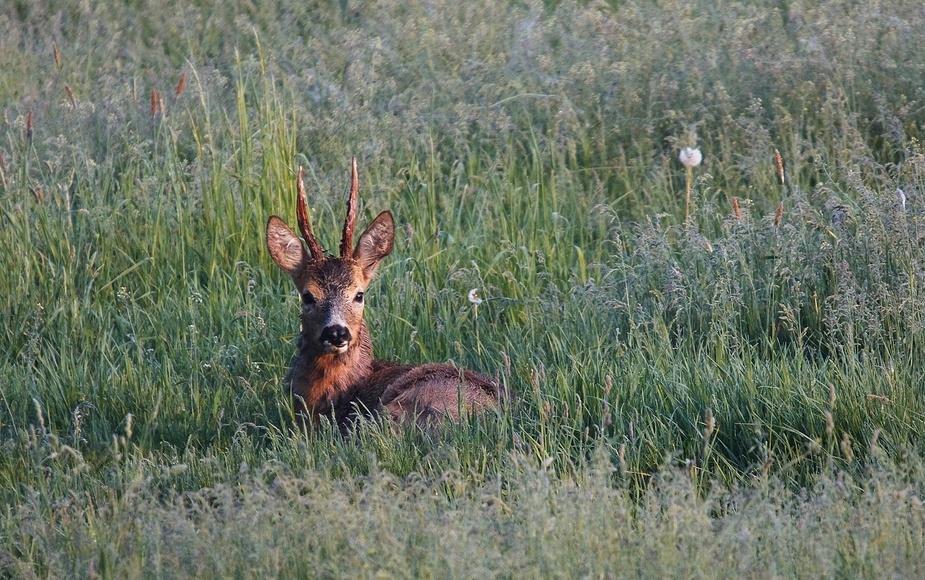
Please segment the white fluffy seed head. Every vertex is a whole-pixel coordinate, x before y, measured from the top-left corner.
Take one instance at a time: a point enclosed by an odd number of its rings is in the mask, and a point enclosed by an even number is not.
[[[679,156],[680,161],[685,167],[692,168],[698,166],[702,161],[702,152],[697,148],[693,148],[687,147],[682,149]]]

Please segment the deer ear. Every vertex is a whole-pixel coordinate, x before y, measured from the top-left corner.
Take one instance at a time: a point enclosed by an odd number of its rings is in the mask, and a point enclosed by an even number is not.
[[[389,211],[384,211],[370,224],[360,237],[352,257],[359,262],[367,279],[371,280],[374,276],[380,261],[392,251],[394,238],[394,221],[392,215]]]
[[[299,273],[310,258],[296,234],[277,216],[271,216],[267,224],[266,237],[267,247],[272,258],[279,267],[294,277]]]

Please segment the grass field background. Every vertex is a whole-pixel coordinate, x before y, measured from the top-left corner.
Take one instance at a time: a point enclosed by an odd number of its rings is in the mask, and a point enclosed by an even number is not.
[[[925,548],[923,455],[925,359],[925,9],[906,1],[555,2],[39,1],[13,0],[0,10],[0,577],[532,576],[655,577],[922,576]],[[299,298],[264,250],[264,223],[274,213],[294,225],[295,172],[304,165],[314,228],[326,248],[336,246],[352,155],[360,166],[360,228],[384,208],[397,218],[396,247],[368,292],[367,316],[377,355],[409,363],[447,360],[500,378],[512,395],[503,411],[433,434],[373,421],[350,437],[295,431],[282,380],[294,352]],[[677,156],[686,145],[702,149],[705,163],[693,170],[691,217],[685,218],[686,173]],[[485,301],[476,308],[466,297],[473,287]]]

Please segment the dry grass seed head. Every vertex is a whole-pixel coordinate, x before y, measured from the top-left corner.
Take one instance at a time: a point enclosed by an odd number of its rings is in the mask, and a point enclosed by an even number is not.
[[[774,158],[776,169],[782,185],[784,184],[784,170],[782,158],[778,150],[775,147],[774,154]]]
[[[65,87],[65,91],[69,101],[72,107],[76,109],[77,106],[75,97],[73,91],[70,86],[66,84]]]

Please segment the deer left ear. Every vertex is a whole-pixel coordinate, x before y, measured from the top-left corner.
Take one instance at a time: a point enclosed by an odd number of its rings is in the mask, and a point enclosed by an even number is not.
[[[275,263],[282,269],[295,278],[310,258],[304,249],[300,240],[278,216],[272,216],[267,223],[266,241],[269,252]]]
[[[358,261],[367,279],[371,280],[374,276],[380,261],[392,251],[394,239],[394,221],[392,215],[389,211],[384,211],[370,224],[360,237],[352,257]]]

